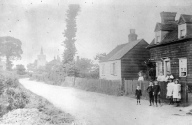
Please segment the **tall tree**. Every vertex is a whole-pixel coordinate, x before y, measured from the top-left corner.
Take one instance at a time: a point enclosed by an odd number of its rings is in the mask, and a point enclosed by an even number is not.
[[[7,36],[3,37],[0,37],[0,56],[5,56],[6,58],[6,66],[7,70],[11,70],[12,66],[12,60],[19,59],[21,59],[21,55],[23,52],[21,48],[21,46],[22,44],[20,40],[13,37]]]
[[[75,43],[76,39],[75,40],[77,28],[76,25],[76,18],[78,14],[78,13],[80,10],[80,6],[76,4],[71,4],[70,6],[69,4],[69,9],[67,11],[66,26],[66,30],[64,31],[64,35],[65,39],[63,43],[64,43],[65,51],[64,49],[63,58],[63,64],[67,64],[75,60],[74,59],[74,58],[76,51]]]

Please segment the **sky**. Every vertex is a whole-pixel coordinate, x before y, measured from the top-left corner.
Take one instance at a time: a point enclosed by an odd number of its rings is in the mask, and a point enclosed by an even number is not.
[[[108,53],[118,45],[128,42],[128,35],[131,29],[135,29],[139,39],[145,39],[149,44],[154,37],[154,29],[157,22],[160,22],[160,12],[164,11],[167,12],[177,12],[176,20],[178,20],[180,14],[192,14],[192,1],[190,0],[117,0],[47,0],[0,0],[0,36],[11,36],[21,40],[23,53],[22,55],[22,59],[15,62],[15,64],[26,64],[34,62],[40,52],[41,47],[43,47],[44,53],[47,57],[47,61],[51,61],[54,57],[58,55],[61,57],[64,49],[61,45],[65,38],[64,39],[63,33],[66,27],[66,12],[69,4],[80,4],[81,10],[77,18],[77,26],[76,40],[77,55],[81,58],[88,58],[93,59],[97,53]]]

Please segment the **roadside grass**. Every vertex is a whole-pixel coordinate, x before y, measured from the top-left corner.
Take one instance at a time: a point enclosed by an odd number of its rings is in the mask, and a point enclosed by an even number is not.
[[[0,124],[13,124],[13,120],[14,121],[18,124],[23,124],[29,120],[29,122],[24,124],[29,124],[33,122],[30,121],[34,121],[33,124],[35,125],[40,123],[37,122],[41,121],[41,124],[60,125],[66,125],[71,124],[73,123],[75,118],[68,113],[66,113],[55,107],[49,102],[45,99],[37,95],[26,89],[20,84],[18,80],[18,76],[15,73],[11,72],[1,72],[0,75]],[[27,112],[29,118],[25,119],[26,117],[26,113],[24,112]],[[35,112],[37,116],[35,118],[34,116],[34,112]],[[39,121],[37,120],[35,119],[40,119]],[[17,120],[20,119],[20,121]],[[17,122],[22,122],[20,123]]]

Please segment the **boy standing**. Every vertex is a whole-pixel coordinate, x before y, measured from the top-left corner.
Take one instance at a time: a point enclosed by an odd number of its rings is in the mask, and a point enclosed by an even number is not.
[[[137,105],[140,104],[141,106],[140,101],[140,97],[142,96],[142,92],[141,91],[140,86],[137,86],[135,94],[137,98]]]
[[[156,105],[157,108],[158,104],[157,106],[157,100],[161,106],[160,96],[160,92],[161,90],[159,84],[158,86],[158,81],[156,80],[155,79],[154,84],[155,84],[153,88],[153,93]]]
[[[154,102],[153,89],[153,85],[152,80],[149,84],[148,89],[147,87],[147,91],[149,95],[149,99],[150,105],[148,106],[152,106],[152,103],[154,106]]]

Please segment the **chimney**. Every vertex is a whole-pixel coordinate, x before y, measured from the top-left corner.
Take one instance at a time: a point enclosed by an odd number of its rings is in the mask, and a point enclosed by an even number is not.
[[[171,22],[175,21],[176,13],[177,12],[162,12],[160,13],[161,19],[161,23],[165,24]]]
[[[130,29],[130,34],[128,36],[129,42],[131,42],[137,40],[137,34],[135,34],[135,29]]]

